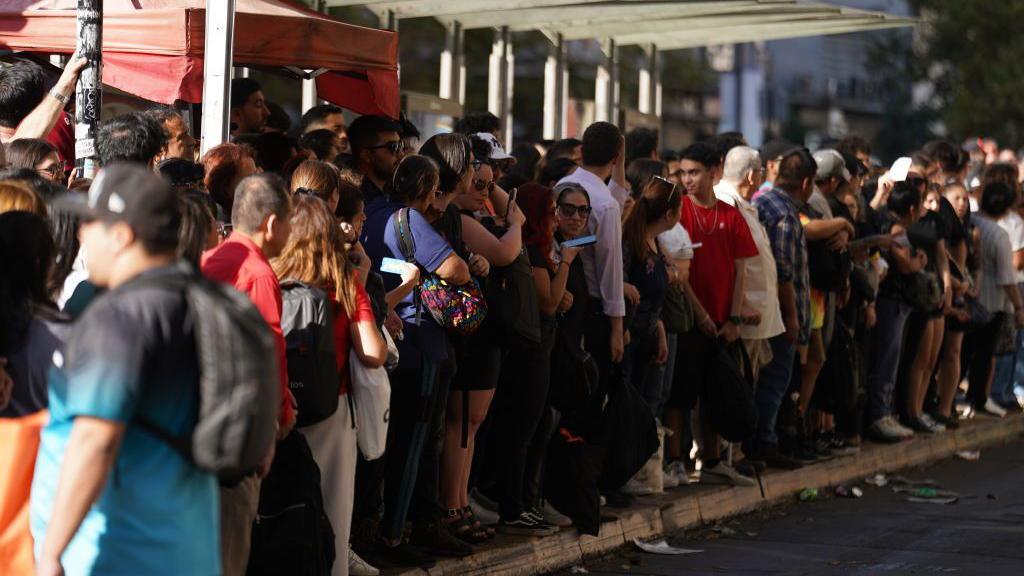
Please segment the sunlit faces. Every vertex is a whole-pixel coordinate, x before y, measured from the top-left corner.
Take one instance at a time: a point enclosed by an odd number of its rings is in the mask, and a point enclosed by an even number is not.
[[[588,221],[591,209],[589,201],[584,193],[577,191],[569,191],[563,193],[557,204],[555,215],[558,232],[565,238],[573,238],[579,236],[584,230]]]
[[[683,159],[680,163],[680,181],[687,194],[692,196],[697,195],[702,196],[706,196],[714,184],[715,170],[705,166],[699,162],[687,159]]]

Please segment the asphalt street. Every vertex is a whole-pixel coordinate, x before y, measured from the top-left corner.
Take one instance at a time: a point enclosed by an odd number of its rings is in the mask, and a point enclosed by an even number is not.
[[[861,499],[838,498],[827,495],[810,502],[797,501],[667,538],[671,545],[704,551],[686,556],[658,555],[631,550],[585,563],[582,567],[590,574],[675,575],[828,575],[907,574],[1024,575],[1024,440],[1013,444],[981,450],[978,461],[954,458],[926,467],[891,474],[914,480],[935,480],[940,488],[960,494],[955,504],[916,503],[905,500],[910,495],[893,492],[892,486],[875,487],[859,482],[865,493]]]

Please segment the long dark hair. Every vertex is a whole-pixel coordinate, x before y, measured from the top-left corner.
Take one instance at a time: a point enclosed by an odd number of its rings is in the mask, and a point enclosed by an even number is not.
[[[393,187],[391,195],[393,200],[407,204],[418,200],[432,192],[439,184],[439,173],[438,164],[431,157],[413,154],[406,157],[399,163],[393,178]]]
[[[521,208],[526,219],[522,232],[524,243],[537,248],[544,257],[549,267],[551,266],[550,256],[553,244],[553,237],[551,223],[553,216],[553,194],[550,188],[534,182],[530,182],[518,188],[516,204]]]
[[[646,238],[647,229],[651,224],[679,207],[681,203],[681,192],[678,186],[662,178],[652,178],[644,189],[627,218],[623,226],[623,238],[629,249],[636,260],[642,260],[647,253]]]
[[[0,356],[6,356],[20,347],[24,339],[29,322],[40,307],[57,311],[47,289],[47,282],[54,259],[55,249],[49,226],[44,218],[29,212],[14,211],[0,214]]]
[[[56,148],[46,140],[31,138],[12,140],[7,146],[7,158],[9,166],[13,168],[26,168],[34,171],[36,166],[42,162],[48,155],[57,153]]]

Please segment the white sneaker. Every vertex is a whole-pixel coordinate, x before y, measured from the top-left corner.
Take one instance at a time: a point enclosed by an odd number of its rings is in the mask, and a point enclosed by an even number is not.
[[[685,486],[690,484],[690,479],[684,463],[680,460],[675,460],[667,465],[664,469],[663,475],[666,489],[671,481],[675,484],[671,487]]]
[[[981,413],[1000,418],[1005,417],[1008,412],[991,398],[988,398]]]
[[[544,500],[541,509],[540,509],[545,522],[562,528],[566,528],[571,526],[573,522],[571,518],[563,514],[550,504],[548,501]]]
[[[751,487],[757,485],[754,479],[744,476],[723,461],[721,461],[712,468],[702,468],[700,480],[701,484],[724,484],[741,487]]]
[[[370,565],[360,557],[350,548],[349,550],[348,565],[348,571],[351,576],[379,576],[380,570]]]
[[[890,415],[885,417],[891,424],[893,430],[899,434],[902,438],[912,438],[915,434],[914,430],[902,425],[895,417]]]
[[[653,494],[651,487],[639,481],[635,478],[628,481],[620,490],[624,493],[634,496],[644,496]]]
[[[946,431],[946,426],[934,420],[930,415],[926,413],[922,413],[920,418],[927,426],[931,430],[936,433]]]

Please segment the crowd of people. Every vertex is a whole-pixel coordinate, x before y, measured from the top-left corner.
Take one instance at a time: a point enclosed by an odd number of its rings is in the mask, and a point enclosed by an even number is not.
[[[599,505],[626,506],[636,497],[693,483],[753,486],[766,468],[793,469],[859,452],[863,441],[892,442],[957,427],[964,418],[1021,412],[1014,386],[1023,370],[1024,206],[1016,157],[938,139],[883,168],[864,139],[851,135],[815,152],[778,138],[754,149],[737,133],[721,133],[677,151],[660,150],[657,132],[596,122],[580,137],[503,149],[501,121],[487,113],[468,114],[449,132],[422,139],[411,122],[366,114],[347,124],[342,108],[313,106],[295,127],[252,78],[232,81],[231,140],[197,156],[197,142],[179,111],[163,106],[103,120],[96,140],[100,173],[92,181],[77,177],[71,121],[63,109],[83,62],[74,59],[51,89],[38,65],[22,61],[0,71],[0,416],[10,423],[49,410],[33,449],[22,452],[23,485],[5,488],[25,501],[27,550],[6,560],[42,574],[267,574],[285,571],[367,575],[389,566],[431,566],[439,556],[465,557],[499,533],[540,537],[570,526],[593,532]],[[269,402],[278,416],[261,424],[273,438],[242,474],[217,473],[202,463],[195,441],[210,416],[211,372],[220,364],[242,374],[259,359],[273,365],[273,398],[241,397],[221,411]],[[233,286],[264,321],[263,358],[239,344],[213,360],[204,332],[214,328],[187,287],[209,281]],[[389,388],[375,422],[371,381]]]

